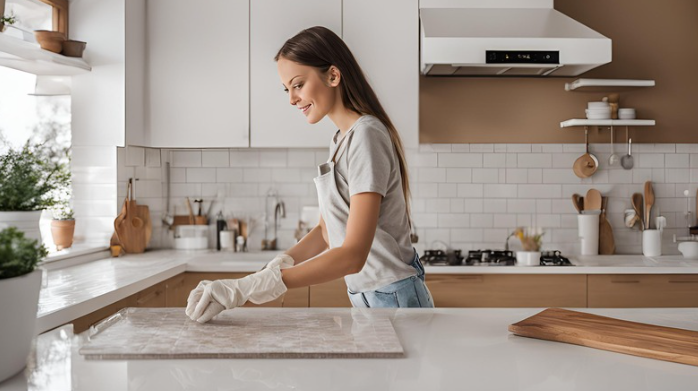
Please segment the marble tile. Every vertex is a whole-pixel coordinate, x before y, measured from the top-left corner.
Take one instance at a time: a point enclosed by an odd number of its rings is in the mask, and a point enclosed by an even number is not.
[[[365,309],[352,308],[350,312],[345,309],[309,308],[292,309],[260,308],[241,308],[225,311],[208,323],[200,324],[189,319],[182,308],[126,308],[96,326],[93,334],[79,352],[88,359],[175,359],[208,358],[394,358],[404,356],[403,348],[388,316]]]

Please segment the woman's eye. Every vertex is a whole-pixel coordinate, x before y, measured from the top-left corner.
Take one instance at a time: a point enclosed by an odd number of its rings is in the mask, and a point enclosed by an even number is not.
[[[302,84],[298,84],[294,86],[294,88],[299,89],[302,87]]]

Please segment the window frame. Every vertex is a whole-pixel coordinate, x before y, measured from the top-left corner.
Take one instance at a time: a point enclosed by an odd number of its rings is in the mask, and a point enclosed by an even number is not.
[[[52,27],[53,31],[58,31],[64,33],[67,39],[69,30],[69,4],[68,0],[39,0],[41,2],[51,6],[53,10],[52,15]],[[5,0],[0,0],[0,15],[4,15],[5,9]]]

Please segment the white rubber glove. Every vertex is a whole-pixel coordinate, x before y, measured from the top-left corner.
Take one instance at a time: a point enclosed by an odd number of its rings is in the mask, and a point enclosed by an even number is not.
[[[278,264],[268,267],[261,271],[247,276],[241,279],[216,280],[204,286],[203,292],[194,309],[188,316],[193,320],[201,323],[205,323],[224,310],[241,306],[248,300],[256,304],[266,303],[279,297],[288,290],[282,280],[281,270]]]
[[[197,304],[200,300],[203,294],[205,286],[206,286],[213,282],[209,280],[202,280],[190,293],[187,300],[187,306],[184,313],[188,316],[191,316]]]
[[[278,255],[271,261],[264,266],[261,270],[263,270],[269,267],[277,266],[278,265],[281,269],[285,269],[294,266],[295,260],[288,254],[283,253]]]

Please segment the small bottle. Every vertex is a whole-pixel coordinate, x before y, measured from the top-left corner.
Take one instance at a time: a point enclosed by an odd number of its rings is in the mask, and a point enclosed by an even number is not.
[[[220,211],[217,215],[216,227],[217,249],[219,251],[221,251],[221,246],[220,235],[221,231],[223,231],[227,229],[227,224],[223,216],[222,211]]]
[[[236,246],[236,250],[237,252],[241,252],[245,251],[245,247],[244,249],[245,243],[245,239],[242,235],[238,235],[236,241],[237,241]]]

